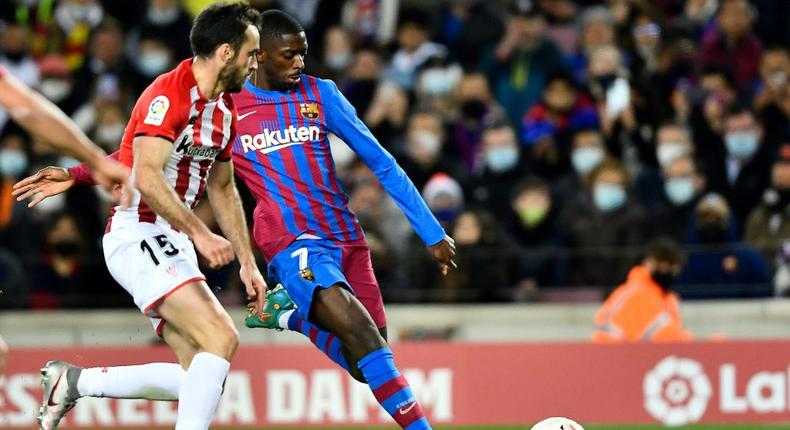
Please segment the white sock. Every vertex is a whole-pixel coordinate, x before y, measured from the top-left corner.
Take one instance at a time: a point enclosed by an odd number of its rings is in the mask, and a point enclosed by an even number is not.
[[[230,362],[223,358],[214,354],[206,352],[202,352],[195,355],[184,377],[179,394],[178,415],[175,430],[207,430],[214,416],[215,411],[222,392],[223,384],[229,370]]]
[[[94,368],[83,369],[78,380],[77,388],[81,396],[139,399],[160,400],[178,400],[179,391],[185,372],[179,364],[173,363],[150,363],[150,364],[126,366]]]
[[[288,322],[290,318],[290,316],[297,310],[293,309],[282,313],[278,319],[278,324],[279,328],[286,330],[290,329],[289,328]]]

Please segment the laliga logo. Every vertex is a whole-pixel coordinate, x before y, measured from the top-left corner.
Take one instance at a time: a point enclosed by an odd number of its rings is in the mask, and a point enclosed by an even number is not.
[[[700,363],[692,359],[669,356],[660,361],[655,367],[646,374],[643,381],[644,405],[647,411],[656,419],[669,426],[679,426],[698,421],[704,414],[712,393],[711,384]]]

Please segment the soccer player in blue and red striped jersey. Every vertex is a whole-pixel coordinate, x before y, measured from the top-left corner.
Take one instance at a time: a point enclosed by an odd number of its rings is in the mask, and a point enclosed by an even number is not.
[[[308,44],[302,26],[287,14],[274,10],[261,14],[261,46],[256,74],[234,98],[239,112],[238,136],[232,150],[236,171],[255,196],[254,237],[268,262],[270,277],[283,284],[297,306],[296,310],[279,314],[250,315],[247,326],[275,326],[300,332],[359,380],[368,383],[378,401],[402,428],[415,429],[430,428],[408,384],[396,367],[386,341],[386,322],[381,295],[372,269],[369,250],[356,216],[348,207],[348,198],[338,181],[330,151],[328,133],[334,133],[350,146],[374,173],[404,213],[444,273],[454,266],[455,247],[427,206],[410,180],[388,152],[380,145],[333,82],[302,74]]]

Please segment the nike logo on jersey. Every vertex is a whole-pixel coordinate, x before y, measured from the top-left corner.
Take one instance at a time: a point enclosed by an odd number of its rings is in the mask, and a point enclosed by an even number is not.
[[[320,128],[316,126],[309,126],[295,127],[292,125],[283,130],[270,130],[267,128],[263,129],[261,133],[253,136],[249,135],[241,135],[240,139],[244,152],[255,151],[259,151],[263,153],[269,153],[291,146],[301,144],[308,141],[314,141],[320,139]]]
[[[402,408],[399,409],[399,413],[402,415],[406,415],[408,413],[415,407],[417,403],[416,402],[412,402],[408,407]]]
[[[247,116],[251,115],[257,111],[251,111],[244,114],[239,114],[238,116],[238,120],[240,121],[247,117]]]

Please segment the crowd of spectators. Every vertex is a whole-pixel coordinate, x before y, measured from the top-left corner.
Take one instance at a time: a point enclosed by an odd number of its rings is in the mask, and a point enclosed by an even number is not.
[[[683,245],[688,255],[676,288],[686,298],[737,298],[787,295],[790,290],[790,101],[790,3],[785,0],[460,0],[432,1],[310,0],[288,1],[251,0],[259,9],[282,8],[304,23],[310,44],[306,73],[334,80],[384,147],[394,154],[457,245],[459,270],[442,278],[403,216],[364,164],[338,139],[331,138],[336,167],[365,230],[385,299],[391,302],[459,302],[599,299],[625,280],[629,269],[644,256],[644,244],[655,237],[668,237]],[[190,55],[188,36],[192,17],[207,1],[9,0],[0,3],[0,64],[64,109],[88,135],[108,152],[116,151],[135,97],[158,75]],[[31,210],[11,197],[11,184],[45,166],[74,164],[24,133],[0,113],[0,307],[35,308],[126,306],[131,302],[104,269],[100,240],[111,199],[99,190],[78,187]],[[221,300],[239,304],[241,295],[234,267],[207,273]],[[207,222],[212,223],[210,209],[197,208]]]

